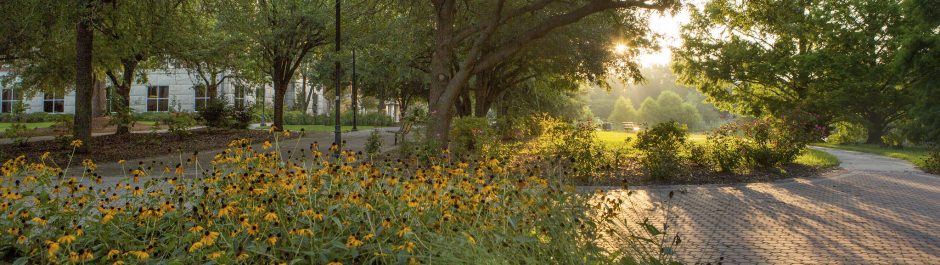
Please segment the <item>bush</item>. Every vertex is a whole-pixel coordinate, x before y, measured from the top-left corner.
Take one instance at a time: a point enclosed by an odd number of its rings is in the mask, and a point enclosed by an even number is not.
[[[325,114],[313,115],[298,111],[288,111],[284,113],[284,123],[290,125],[331,125],[335,124],[335,120],[333,114]],[[390,126],[395,124],[394,120],[389,116],[379,112],[369,112],[365,113],[360,113],[357,119],[357,125],[364,126]],[[352,112],[346,112],[341,114],[341,124],[347,126],[352,126]]]
[[[53,114],[42,112],[38,112],[34,113],[8,113],[0,114],[0,122],[8,123],[19,122],[25,123],[48,122],[55,122],[63,117],[71,118],[73,114]]]
[[[205,108],[198,112],[199,117],[205,122],[206,126],[211,127],[227,127],[228,124],[227,119],[228,114],[231,109],[227,105],[226,101],[223,99],[213,99],[209,100]]]
[[[930,153],[925,160],[924,167],[925,171],[936,174],[940,173],[940,147],[934,147]]]
[[[218,128],[247,129],[251,122],[251,112],[250,107],[229,105],[224,98],[210,100],[204,110],[198,112],[199,117],[205,122],[206,126]]]
[[[746,142],[738,135],[737,124],[725,124],[709,134],[706,141],[705,146],[704,158],[708,161],[707,164],[715,167],[721,172],[731,172],[742,166],[745,161],[744,153],[746,149]]]
[[[494,145],[498,141],[496,132],[488,123],[487,118],[469,117],[459,117],[452,120],[452,128],[450,133],[451,141],[449,145],[450,150],[455,156],[459,156],[478,154],[485,154],[488,146]]]
[[[686,144],[687,128],[675,121],[671,121],[657,124],[646,130],[642,131],[637,134],[637,141],[635,147],[641,152],[641,163],[649,176],[656,179],[663,180],[667,180],[681,172],[681,168],[682,160],[679,154],[682,148]]]
[[[827,128],[821,126],[816,115],[798,111],[794,111],[778,117],[767,117],[738,125],[747,143],[744,152],[751,166],[763,168],[770,168],[794,161],[809,143],[819,141],[825,135]]]
[[[370,158],[378,154],[381,150],[382,143],[381,132],[377,129],[373,129],[370,135],[365,144],[365,149],[366,153],[370,156]]]
[[[181,139],[192,134],[190,130],[198,124],[196,119],[194,115],[190,113],[180,112],[172,112],[167,119],[163,120],[162,123],[168,125],[168,132],[175,135]]]

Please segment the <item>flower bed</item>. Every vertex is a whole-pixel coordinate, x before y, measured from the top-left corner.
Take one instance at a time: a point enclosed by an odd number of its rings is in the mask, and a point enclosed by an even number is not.
[[[174,263],[189,264],[213,261],[224,264],[317,263],[536,263],[584,264],[649,259],[598,247],[596,235],[603,226],[587,217],[591,211],[587,198],[549,178],[521,172],[494,159],[464,162],[437,160],[423,168],[403,161],[363,162],[351,151],[334,160],[313,146],[305,153],[282,158],[277,143],[263,145],[262,150],[253,149],[247,140],[236,140],[209,164],[194,161],[152,173],[142,166],[132,170],[121,184],[102,186],[92,161],[84,161],[82,169],[60,169],[41,162],[29,164],[24,156],[4,163],[0,225],[0,261],[37,263]],[[201,176],[193,180],[180,175],[185,167],[207,167]]]

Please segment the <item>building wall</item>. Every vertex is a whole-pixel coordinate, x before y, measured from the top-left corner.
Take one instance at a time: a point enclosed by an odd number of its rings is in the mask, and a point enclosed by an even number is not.
[[[199,78],[191,74],[185,69],[163,69],[147,71],[145,81],[132,85],[130,93],[130,101],[131,109],[135,112],[147,112],[148,86],[168,86],[169,104],[172,109],[179,111],[190,112],[195,111],[196,93],[194,88],[199,82]],[[23,95],[22,102],[26,104],[26,113],[44,112],[43,103],[44,93],[37,92],[32,95]],[[231,104],[234,100],[236,87],[239,83],[236,79],[228,78],[219,86],[219,94]],[[326,113],[326,100],[322,95],[322,88],[317,88],[315,103],[305,112],[313,114]],[[75,93],[72,88],[64,97],[64,113],[75,113]],[[264,85],[264,98],[266,107],[270,108],[273,104],[274,91],[272,85]],[[246,104],[252,104],[258,101],[256,88],[251,88],[244,94]],[[292,86],[284,99],[289,108],[294,102],[295,93]],[[0,77],[7,75],[8,71],[0,70]]]

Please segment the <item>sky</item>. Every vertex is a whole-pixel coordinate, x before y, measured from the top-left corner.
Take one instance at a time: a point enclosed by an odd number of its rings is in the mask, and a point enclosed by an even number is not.
[[[650,27],[653,32],[662,36],[659,42],[661,49],[657,51],[648,51],[641,54],[638,59],[642,66],[661,65],[666,65],[670,63],[672,54],[670,49],[681,45],[680,32],[681,25],[689,21],[689,13],[684,9],[675,15],[664,14],[666,15],[653,15],[650,19]]]

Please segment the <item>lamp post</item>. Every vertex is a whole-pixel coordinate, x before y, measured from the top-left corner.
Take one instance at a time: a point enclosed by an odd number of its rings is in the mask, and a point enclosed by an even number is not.
[[[358,131],[357,124],[358,102],[357,96],[357,85],[356,62],[356,49],[354,48],[352,52],[352,87],[351,96],[353,116],[352,117],[352,131]]]
[[[335,99],[334,103],[335,113],[335,119],[334,144],[338,147],[334,153],[334,157],[338,158],[340,154],[342,140],[341,131],[340,106],[341,84],[340,80],[341,76],[341,65],[339,60],[335,59],[334,79],[335,91]],[[341,18],[340,14],[341,6],[341,0],[336,0],[335,7],[335,48],[336,54],[338,57],[341,47]]]

